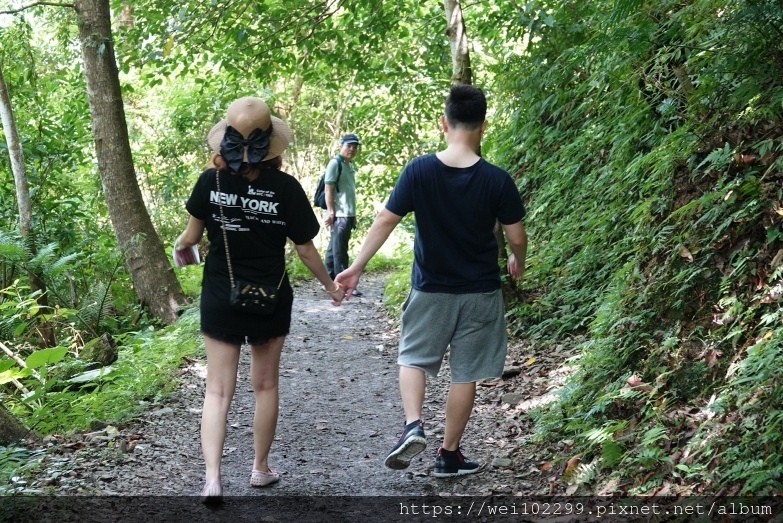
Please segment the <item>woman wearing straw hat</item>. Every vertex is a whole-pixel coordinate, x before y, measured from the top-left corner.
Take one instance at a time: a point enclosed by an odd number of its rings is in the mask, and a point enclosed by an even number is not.
[[[243,97],[231,103],[224,118],[210,130],[207,140],[214,153],[214,166],[201,174],[186,205],[190,217],[186,230],[176,239],[175,252],[197,245],[206,229],[209,247],[203,275],[200,310],[207,360],[206,390],[201,423],[201,439],[206,468],[205,485],[200,495],[205,502],[221,501],[222,497],[220,469],[229,406],[235,390],[240,349],[244,343],[251,347],[251,380],[256,402],[254,418],[254,460],[250,480],[251,486],[266,486],[279,480],[279,475],[268,466],[268,455],[275,432],[279,408],[278,387],[280,354],[290,328],[293,293],[285,271],[285,246],[288,238],[293,242],[298,256],[320,282],[336,307],[345,295],[330,277],[312,241],[321,228],[306,194],[296,179],[280,170],[281,155],[291,141],[290,130],[285,122],[272,116],[266,103],[258,97]],[[234,309],[230,304],[230,289],[235,278],[278,288],[278,301],[272,313],[261,315]]]

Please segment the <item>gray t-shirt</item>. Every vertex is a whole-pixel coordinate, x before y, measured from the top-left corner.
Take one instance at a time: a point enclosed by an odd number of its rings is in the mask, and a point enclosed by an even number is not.
[[[335,217],[356,217],[356,192],[355,169],[353,162],[348,163],[339,153],[327,164],[324,181],[324,183],[334,185],[337,180],[334,198]],[[338,182],[338,161],[341,166]]]

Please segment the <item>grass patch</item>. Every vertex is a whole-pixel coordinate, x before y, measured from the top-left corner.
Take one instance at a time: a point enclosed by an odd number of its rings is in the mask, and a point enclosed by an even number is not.
[[[183,291],[186,296],[193,299],[198,298],[200,295],[203,276],[203,264],[197,265],[190,265],[175,269],[179,281]]]
[[[13,397],[3,401],[21,421],[40,435],[68,432],[72,430],[86,430],[101,423],[119,423],[126,421],[166,396],[177,384],[172,378],[185,356],[195,356],[203,354],[203,346],[199,330],[199,316],[197,307],[193,306],[186,310],[178,322],[162,329],[147,328],[137,332],[127,333],[118,337],[119,357],[117,361],[93,379],[84,383],[77,389],[58,390],[69,382],[50,380],[42,385],[44,389],[33,402]]]

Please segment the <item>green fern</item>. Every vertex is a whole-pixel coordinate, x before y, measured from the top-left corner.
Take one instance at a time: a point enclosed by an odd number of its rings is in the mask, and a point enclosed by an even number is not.
[[[72,267],[74,263],[79,258],[79,254],[74,253],[69,255],[63,256],[53,260],[49,265],[43,267],[43,271],[46,276],[51,279],[57,278]]]
[[[712,169],[723,170],[730,164],[732,157],[732,152],[729,144],[725,142],[724,147],[714,150],[707,155],[703,161],[696,166],[697,170],[707,165]]]
[[[0,229],[0,258],[12,263],[24,262],[30,259],[31,252],[23,238],[17,234],[11,233]]]
[[[85,328],[89,328],[93,334],[98,335],[101,331],[100,326],[103,321],[113,315],[115,311],[112,300],[111,291],[109,287],[101,282],[97,282],[90,290],[89,294],[85,295],[82,300],[79,307],[79,317],[85,323]]]

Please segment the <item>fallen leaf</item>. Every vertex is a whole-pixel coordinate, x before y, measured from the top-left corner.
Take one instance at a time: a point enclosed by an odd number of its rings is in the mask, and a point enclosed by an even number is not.
[[[652,386],[643,382],[638,376],[634,374],[625,381],[633,390],[638,390],[649,393],[653,390]]]
[[[619,484],[619,481],[616,479],[612,479],[607,483],[598,491],[597,496],[608,496],[616,491]]]
[[[756,162],[759,158],[756,154],[744,154],[739,152],[733,154],[734,161],[740,165],[744,166],[751,165]]]
[[[705,357],[705,361],[708,367],[708,368],[712,368],[716,363],[718,358],[722,355],[721,351],[714,349],[710,349],[707,353]]]
[[[574,471],[581,461],[581,453],[574,456],[567,461],[566,469],[565,470],[564,475],[568,474]]]
[[[681,245],[678,250],[679,255],[683,258],[687,259],[689,262],[693,262],[694,259],[692,254],[691,253],[686,247]]]

